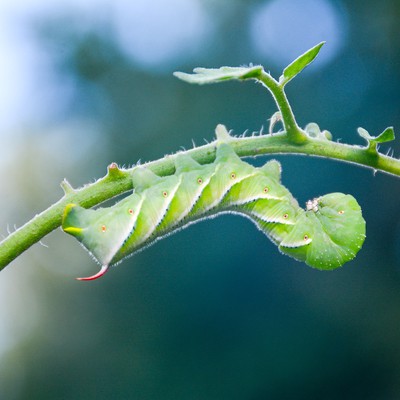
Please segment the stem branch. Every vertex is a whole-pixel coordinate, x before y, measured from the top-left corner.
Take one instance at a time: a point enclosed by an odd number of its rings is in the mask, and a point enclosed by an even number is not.
[[[295,119],[294,115],[283,88],[271,75],[262,70],[257,78],[271,93],[282,116],[282,120],[285,131],[290,142],[297,144],[301,144],[307,141],[307,136],[299,127]]]

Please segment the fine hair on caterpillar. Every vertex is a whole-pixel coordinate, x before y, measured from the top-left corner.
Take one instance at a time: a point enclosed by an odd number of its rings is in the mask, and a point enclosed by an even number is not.
[[[62,226],[64,231],[76,237],[102,266],[98,274],[79,280],[93,280],[103,275],[111,266],[160,239],[198,221],[224,213],[233,213],[245,216],[276,244],[281,252],[318,269],[331,270],[354,258],[365,240],[365,224],[360,207],[354,197],[341,193],[332,193],[308,201],[305,209],[301,208],[288,190],[281,183],[281,169],[279,161],[271,160],[261,167],[254,167],[240,159],[229,144],[228,135],[223,126],[217,126],[216,158],[213,163],[201,165],[184,152],[174,155],[175,174],[163,177],[158,176],[144,166],[133,169],[132,177],[134,192],[111,207],[88,210],[74,204],[68,204],[64,212]]]

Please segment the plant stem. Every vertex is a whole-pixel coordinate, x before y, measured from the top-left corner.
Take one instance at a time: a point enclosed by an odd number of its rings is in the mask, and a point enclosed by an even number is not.
[[[265,87],[269,90],[273,97],[282,116],[282,120],[284,128],[288,137],[289,141],[295,144],[301,144],[307,141],[307,136],[304,131],[300,129],[295,119],[294,115],[283,88],[271,75],[262,70],[257,78]]]
[[[76,203],[88,208],[97,205],[122,193],[132,189],[130,175],[133,169],[119,170],[113,163],[109,168],[107,175],[96,182],[77,190],[70,188],[65,184],[63,189],[67,192],[60,200],[38,215],[10,235],[0,243],[0,271],[19,255],[50,232],[61,225],[64,208],[69,203]],[[390,174],[400,176],[400,161],[396,159],[378,153],[372,154],[364,147],[348,145],[315,138],[308,138],[301,145],[293,143],[285,131],[271,135],[264,135],[238,138],[232,137],[229,142],[240,157],[253,157],[268,154],[304,154],[340,160],[364,166]],[[215,158],[216,141],[209,144],[186,151],[191,157],[202,164],[211,163]],[[160,176],[174,174],[174,156],[168,156],[145,165]]]

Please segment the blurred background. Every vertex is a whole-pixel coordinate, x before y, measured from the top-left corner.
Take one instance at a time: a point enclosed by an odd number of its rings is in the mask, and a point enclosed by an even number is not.
[[[73,238],[57,230],[26,252],[0,274],[0,399],[208,399],[400,399],[400,179],[330,160],[277,155],[283,166],[283,182],[303,205],[308,198],[335,191],[353,194],[360,201],[367,224],[367,241],[356,259],[335,272],[318,272],[283,255],[246,219],[226,215],[191,227],[130,258],[98,281],[85,283],[72,278],[97,272],[97,266]],[[63,196],[59,183],[66,177],[75,188],[103,176],[112,161],[124,166],[159,158],[171,152],[213,139],[215,125],[222,123],[237,134],[259,130],[276,110],[268,93],[259,84],[233,82],[196,88],[172,77],[173,70],[189,72],[195,67],[238,66],[251,63],[264,65],[276,78],[295,57],[322,40],[327,42],[316,61],[288,86],[287,91],[299,124],[303,126],[312,121],[331,131],[336,141],[363,144],[355,129],[361,125],[375,136],[391,124],[400,132],[400,3],[396,0],[302,0],[152,0],[57,0],[2,1],[0,7],[0,183],[0,233],[3,237]],[[399,139],[382,149],[400,155]],[[253,160],[257,166],[269,157]]]

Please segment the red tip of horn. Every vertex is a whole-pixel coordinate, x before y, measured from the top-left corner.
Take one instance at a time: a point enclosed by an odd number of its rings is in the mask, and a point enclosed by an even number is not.
[[[91,276],[87,277],[82,277],[76,278],[77,280],[82,281],[88,281],[95,280],[103,276],[107,271],[109,267],[107,266],[109,265],[103,265],[100,271],[97,273]]]

